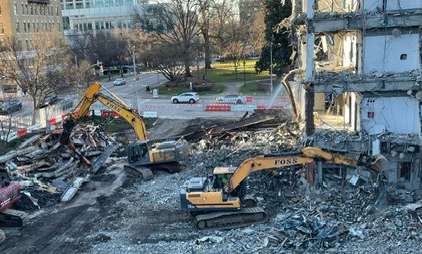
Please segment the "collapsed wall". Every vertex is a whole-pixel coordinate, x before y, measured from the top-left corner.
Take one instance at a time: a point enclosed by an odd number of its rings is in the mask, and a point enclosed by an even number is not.
[[[365,1],[353,0],[295,0],[295,11],[292,31],[295,35],[298,54],[297,65],[302,71],[296,77],[294,91],[303,118],[309,126],[317,125],[334,131],[343,130],[359,133],[361,145],[356,145],[356,140],[346,147],[358,148],[371,155],[383,155],[388,161],[385,172],[385,176],[390,184],[412,189],[420,189],[422,180],[420,160],[421,132],[422,128],[421,109],[422,102],[421,47],[422,2],[418,1],[376,0]],[[325,134],[317,131],[312,140],[317,144],[330,144]],[[336,145],[333,137],[331,144]]]

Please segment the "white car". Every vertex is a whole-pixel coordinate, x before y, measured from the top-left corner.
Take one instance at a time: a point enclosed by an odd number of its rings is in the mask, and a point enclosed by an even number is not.
[[[121,86],[126,85],[126,80],[123,78],[120,78],[116,79],[113,83],[114,86]]]
[[[171,99],[172,103],[176,104],[181,103],[188,103],[193,104],[199,101],[199,97],[197,93],[195,92],[186,92],[188,93],[183,93],[179,95],[171,97]]]
[[[246,98],[244,96],[236,95],[226,95],[224,96],[219,97],[216,99],[217,103],[237,104],[242,104],[246,103]]]

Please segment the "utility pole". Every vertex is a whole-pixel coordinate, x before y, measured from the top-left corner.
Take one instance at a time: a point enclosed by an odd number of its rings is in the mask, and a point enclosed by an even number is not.
[[[138,76],[136,65],[136,54],[135,56],[136,49],[135,51],[136,47],[134,44],[131,48],[132,48],[132,57],[133,65],[134,79],[137,80],[139,79]]]
[[[273,42],[274,36],[272,35],[270,43],[270,93],[272,97],[273,91]]]

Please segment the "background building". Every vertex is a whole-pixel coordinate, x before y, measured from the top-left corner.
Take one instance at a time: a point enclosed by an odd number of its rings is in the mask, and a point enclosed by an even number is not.
[[[54,33],[61,37],[63,33],[62,24],[62,19],[60,9],[60,0],[0,0],[0,38],[14,37],[22,50],[31,50],[32,38],[35,33],[41,33],[45,32]]]
[[[33,54],[31,50],[34,46],[33,40],[39,38],[38,34],[42,36],[45,32],[60,40],[63,38],[63,31],[62,18],[60,8],[60,0],[0,0],[0,40],[14,39],[17,45],[17,50],[22,52],[21,57],[28,58],[32,58]],[[19,90],[15,83],[0,76],[0,98],[12,96],[15,96]]]
[[[144,5],[149,2],[146,0],[61,0],[65,34],[67,36],[71,36],[80,35],[89,32],[93,32],[107,30],[111,30],[117,28],[124,29],[131,28],[138,16],[137,13],[140,5]]]

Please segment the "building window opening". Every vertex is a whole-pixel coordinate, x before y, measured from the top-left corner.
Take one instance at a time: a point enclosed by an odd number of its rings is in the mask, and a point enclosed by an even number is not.
[[[400,56],[400,60],[407,60],[407,54],[401,54]]]
[[[400,173],[400,178],[402,178],[408,181],[410,180],[411,170],[411,163],[409,162],[404,162],[400,163],[400,169],[399,167]]]

